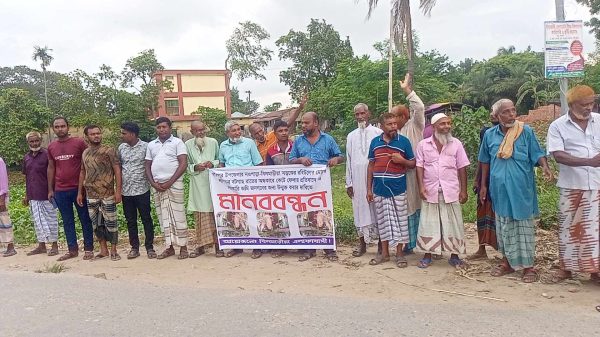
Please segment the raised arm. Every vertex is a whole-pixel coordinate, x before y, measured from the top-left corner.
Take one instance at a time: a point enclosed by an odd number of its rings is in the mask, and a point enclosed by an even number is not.
[[[303,110],[306,104],[308,98],[308,94],[304,93],[300,102],[298,108],[296,108],[290,116],[286,119],[285,120],[288,125],[290,134],[294,134],[296,130],[296,121],[298,117]]]
[[[415,126],[422,132],[425,127],[425,114],[424,116],[425,109],[424,105],[422,101],[417,94],[413,91],[410,74],[406,74],[404,81],[400,81],[400,85],[406,96],[409,102],[410,112],[410,118],[413,122]]]

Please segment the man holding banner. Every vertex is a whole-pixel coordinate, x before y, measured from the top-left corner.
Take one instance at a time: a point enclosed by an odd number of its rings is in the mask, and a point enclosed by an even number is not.
[[[303,135],[298,136],[294,143],[289,157],[291,164],[301,164],[305,166],[310,166],[313,164],[318,164],[327,165],[331,167],[343,163],[344,159],[338,145],[333,137],[320,131],[319,124],[319,118],[315,112],[306,112],[302,118],[302,127]],[[308,249],[299,257],[299,261],[305,261],[310,259],[316,255],[316,249]],[[329,261],[337,261],[338,258],[334,249],[324,249],[326,256]]]
[[[220,167],[247,167],[261,165],[263,161],[255,143],[251,140],[242,136],[239,124],[236,121],[230,120],[225,125],[225,129],[228,139],[221,143],[219,151],[219,157]],[[224,255],[228,258],[242,253],[243,249],[233,249]],[[255,259],[262,257],[262,250],[258,249],[254,249],[251,257]]]
[[[193,212],[197,238],[197,248],[189,254],[192,259],[205,253],[205,247],[215,244],[215,253],[216,257],[224,257],[224,252],[219,248],[217,237],[212,201],[210,197],[209,175],[207,170],[219,166],[218,153],[219,146],[216,139],[210,137],[206,137],[207,128],[204,122],[197,121],[193,121],[190,126],[190,130],[194,137],[185,142],[188,156],[188,166],[187,171],[190,178],[189,194],[187,212]]]

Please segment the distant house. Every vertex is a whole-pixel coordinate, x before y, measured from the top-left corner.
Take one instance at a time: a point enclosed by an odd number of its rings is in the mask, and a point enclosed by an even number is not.
[[[189,126],[191,122],[200,118],[193,113],[201,106],[209,107],[224,110],[227,116],[231,117],[231,96],[229,86],[229,82],[226,70],[164,70],[155,74],[156,82],[169,81],[173,84],[173,90],[161,90],[159,97],[159,108],[155,113],[154,117],[165,116],[169,118],[173,121],[173,128],[177,130],[178,135],[182,135],[189,132]]]

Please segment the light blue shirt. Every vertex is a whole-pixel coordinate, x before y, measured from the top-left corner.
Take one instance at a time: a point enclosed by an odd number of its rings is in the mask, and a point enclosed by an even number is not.
[[[313,164],[321,164],[326,165],[330,159],[342,156],[340,149],[333,137],[325,133],[321,132],[318,140],[313,145],[309,142],[305,135],[301,135],[297,137],[293,145],[289,160],[305,157],[309,158]]]
[[[261,156],[254,141],[247,138],[241,137],[239,142],[235,143],[231,143],[229,139],[221,143],[219,151],[219,161],[224,164],[225,167],[246,167],[255,166],[261,164],[263,161]]]
[[[478,160],[482,163],[490,164],[490,177],[488,191],[492,200],[495,213],[503,217],[508,217],[518,220],[526,220],[539,215],[534,169],[538,162],[545,154],[538,141],[532,128],[525,124],[523,131],[514,143],[512,158],[502,159],[497,157],[497,152],[504,137],[499,124],[487,130],[481,144]]]

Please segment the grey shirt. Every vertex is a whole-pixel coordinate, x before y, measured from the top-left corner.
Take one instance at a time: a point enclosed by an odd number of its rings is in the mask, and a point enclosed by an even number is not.
[[[149,190],[150,186],[145,175],[145,158],[148,144],[142,140],[138,140],[138,143],[133,146],[131,146],[126,143],[120,144],[118,148],[118,156],[120,160],[122,169],[122,196],[135,196],[143,194]]]

